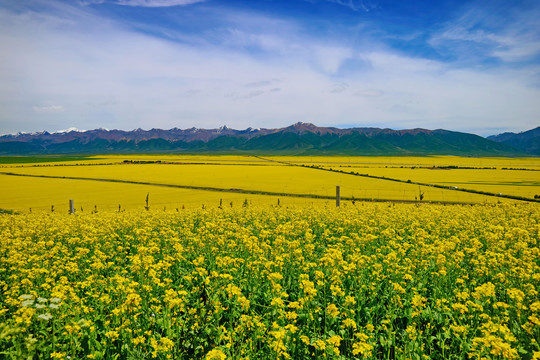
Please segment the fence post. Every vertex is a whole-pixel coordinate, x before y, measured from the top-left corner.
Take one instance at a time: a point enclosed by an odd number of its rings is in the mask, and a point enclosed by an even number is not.
[[[340,207],[340,186],[338,186],[340,185],[336,186],[336,207]]]
[[[71,199],[69,201],[70,210],[69,211],[70,214],[74,214],[75,210],[74,209],[74,201],[75,200]]]

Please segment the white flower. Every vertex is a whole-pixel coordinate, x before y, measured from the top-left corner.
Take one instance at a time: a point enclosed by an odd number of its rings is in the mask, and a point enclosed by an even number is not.
[[[45,308],[45,305],[41,304],[35,304],[35,307],[39,309],[44,308]]]
[[[48,301],[48,299],[40,297],[38,297],[37,301],[41,303],[44,303]]]
[[[21,302],[22,307],[26,307],[30,306],[34,304],[34,300],[24,300],[26,301],[22,301],[22,304]]]
[[[62,299],[55,297],[54,297],[49,300],[53,303],[59,303],[63,300]]]
[[[37,317],[39,318],[47,321],[51,319],[53,316],[51,314],[47,313],[43,314],[41,314]]]
[[[57,304],[50,304],[49,307],[53,309],[58,309],[59,307],[59,305]]]
[[[28,300],[33,299],[33,295],[25,294],[18,297],[22,300]]]

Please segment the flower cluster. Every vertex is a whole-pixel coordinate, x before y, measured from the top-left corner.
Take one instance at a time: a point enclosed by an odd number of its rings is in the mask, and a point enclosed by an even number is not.
[[[534,205],[499,205],[459,206],[362,203],[350,208],[261,208],[189,210],[180,213],[144,211],[69,215],[61,214],[1,215],[0,222],[0,346],[6,358],[107,359],[153,358],[158,359],[286,359],[291,358],[498,359],[539,358],[540,327],[540,249],[540,209]]]

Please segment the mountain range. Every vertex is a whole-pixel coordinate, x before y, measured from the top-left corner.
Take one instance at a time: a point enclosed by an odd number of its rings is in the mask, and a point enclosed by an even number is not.
[[[534,155],[540,155],[540,125],[539,127],[523,132],[518,133],[514,133],[508,132],[497,135],[487,137],[487,139],[504,144],[508,145],[516,149],[529,154]]]
[[[312,124],[300,122],[287,127],[272,129],[250,128],[243,130],[231,129],[225,126],[217,129],[206,129],[192,128],[183,130],[176,128],[168,130],[156,129],[146,130],[138,129],[131,131],[99,129],[85,131],[71,130],[53,133],[46,132],[32,133],[22,133],[0,136],[0,154],[8,155],[59,154],[154,153],[238,153],[263,154],[320,155],[431,155],[510,156],[533,154],[538,154],[540,134],[540,128],[517,134],[506,133],[485,139],[477,135],[440,129],[436,130],[418,129],[398,130],[375,128],[351,128],[319,127]]]

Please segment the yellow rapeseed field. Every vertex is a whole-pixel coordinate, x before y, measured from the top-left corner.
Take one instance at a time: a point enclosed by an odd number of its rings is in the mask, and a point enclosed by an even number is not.
[[[315,358],[344,359],[540,359],[540,315],[540,209],[537,204],[456,205],[361,203],[343,208],[324,206],[295,208],[261,207],[185,210],[179,212],[147,211],[63,213],[0,214],[0,354],[3,359],[287,359]]]
[[[229,165],[218,164],[214,165],[144,164],[118,164],[116,165],[80,166],[67,165],[63,166],[11,168],[10,172],[20,174],[132,181],[159,184],[230,189],[331,197],[335,196],[336,186],[341,186],[341,196],[351,199],[376,199],[406,201],[413,201],[419,198],[421,192],[425,201],[438,201],[468,203],[498,202],[500,199],[487,196],[390,181],[349,175],[309,168],[276,164],[260,166],[235,164]],[[92,190],[93,183],[86,181],[84,186],[75,185],[79,180],[64,180],[65,185],[69,183],[71,188],[79,187],[80,191],[75,190],[68,194],[63,190],[59,192],[45,189],[47,183],[44,178],[35,178],[31,182],[42,197],[49,197],[49,203],[62,203],[71,198],[93,201],[104,199],[108,203],[137,204],[139,199],[148,192],[175,194],[171,201],[157,200],[161,204],[185,202],[186,193],[161,188],[154,190],[147,188],[131,197],[133,186],[126,186],[126,190],[110,196],[106,190],[101,196],[98,189],[104,184],[98,182]],[[11,182],[16,188],[3,199],[3,207],[25,209],[31,207],[45,206],[46,204],[31,203],[28,196],[19,197],[19,193],[26,193],[28,188],[19,177],[13,178],[7,175],[0,175],[0,181],[7,183]],[[217,192],[213,194],[207,193],[203,196],[193,195],[194,200],[200,199],[199,204],[218,201],[225,197],[224,193]],[[276,195],[267,202],[275,202]],[[40,181],[45,188],[40,190]],[[84,188],[92,189],[88,194]]]
[[[2,195],[0,199],[0,209],[13,210],[19,212],[67,212],[69,208],[69,200],[73,199],[76,212],[104,211],[134,209],[143,209],[146,205],[146,197],[149,196],[149,206],[153,209],[172,211],[183,208],[199,208],[203,207],[214,208],[219,206],[226,207],[242,207],[247,199],[249,205],[277,205],[288,206],[292,205],[299,206],[318,204],[323,205],[329,201],[317,199],[307,199],[292,197],[267,196],[226,192],[202,191],[198,190],[131,184],[62,179],[10,176],[0,175],[0,182],[2,186]]]
[[[396,168],[374,167],[367,168],[343,167],[337,167],[337,169],[349,172],[365,173],[375,176],[384,176],[390,178],[403,180],[405,181],[410,180],[423,183],[437,184],[449,186],[484,191],[494,193],[501,193],[509,195],[515,195],[530,198],[534,198],[535,195],[540,195],[540,168],[536,171],[530,170],[475,169],[448,169],[426,168]]]
[[[393,167],[398,166],[415,167],[424,166],[430,167],[437,166],[479,167],[512,168],[517,168],[540,169],[540,158],[536,157],[511,158],[499,157],[470,157],[448,156],[427,156],[419,157],[397,156],[349,156],[345,157],[339,156],[271,156],[263,158],[278,161],[285,161],[299,164],[344,165],[359,166],[378,167],[383,166]]]
[[[540,158],[508,159],[504,158],[418,157],[278,157],[179,155],[103,155],[58,163],[58,157],[50,157],[51,161],[35,163],[5,163],[0,165],[0,171],[35,176],[51,176],[57,178],[0,176],[3,193],[0,199],[0,209],[12,209],[17,211],[42,210],[67,206],[69,199],[75,199],[77,207],[105,209],[109,210],[117,208],[130,209],[141,208],[148,192],[153,206],[163,208],[196,207],[243,203],[246,199],[253,204],[277,204],[278,200],[285,205],[331,202],[337,185],[341,186],[341,195],[349,205],[352,200],[376,200],[475,203],[517,202],[509,199],[414,184],[415,182],[532,198],[540,195]],[[74,177],[102,180],[142,182],[147,184],[128,184],[68,179],[63,177]],[[479,167],[484,168],[440,170],[442,166]],[[339,171],[381,177],[371,178],[341,173]],[[311,198],[286,197],[285,195],[306,195]],[[150,184],[179,186],[180,188],[169,188]],[[232,189],[239,190],[235,193],[219,191]],[[212,188],[216,191],[200,191],[202,188]],[[182,187],[194,187],[199,189],[187,189]],[[327,198],[320,201],[317,197]],[[403,182],[388,180],[397,179]]]
[[[43,165],[80,164],[97,164],[120,163],[126,160],[145,161],[180,162],[187,163],[244,164],[248,163],[261,164],[270,161],[281,161],[299,164],[328,164],[375,167],[386,166],[392,167],[399,166],[448,166],[471,167],[518,168],[540,169],[540,158],[536,157],[511,158],[499,157],[470,157],[448,156],[425,156],[419,157],[397,156],[267,156],[227,155],[156,155],[134,154],[125,154],[123,155],[101,155],[89,156],[84,159],[67,162],[58,160],[56,156],[50,156],[50,162],[30,163],[2,163],[0,158],[0,167]]]

